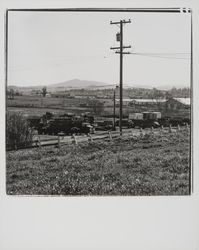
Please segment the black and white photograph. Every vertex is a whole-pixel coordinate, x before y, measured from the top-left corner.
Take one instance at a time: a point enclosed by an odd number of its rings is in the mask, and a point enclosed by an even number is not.
[[[73,9],[8,9],[6,13],[6,195],[92,196],[181,196],[190,195],[192,191],[192,54],[192,8],[165,8],[119,9],[75,8]]]
[[[0,250],[168,250],[198,250],[199,211],[199,153],[199,118],[198,114],[199,74],[198,68],[199,62],[199,5],[197,0],[60,0],[0,0],[0,64],[1,68],[0,81],[0,105],[1,117],[0,136],[1,140],[0,189]]]

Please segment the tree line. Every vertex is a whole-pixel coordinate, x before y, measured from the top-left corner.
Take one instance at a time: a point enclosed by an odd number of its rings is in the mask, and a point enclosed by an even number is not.
[[[21,96],[24,94],[17,89],[16,90],[12,88],[7,88],[6,93],[8,99],[14,99],[15,96]],[[37,94],[39,94],[44,97],[46,97],[46,96],[48,92],[47,93],[47,89],[48,88],[44,87],[42,89],[37,91]]]

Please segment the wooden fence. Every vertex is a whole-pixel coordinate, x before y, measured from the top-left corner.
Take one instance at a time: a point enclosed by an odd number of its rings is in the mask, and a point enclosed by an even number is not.
[[[128,137],[142,137],[147,134],[150,135],[158,135],[162,136],[166,134],[177,133],[177,134],[183,131],[189,131],[190,127],[187,123],[186,126],[181,127],[178,125],[177,127],[173,127],[169,126],[170,127],[165,128],[162,126],[159,128],[154,129],[152,126],[150,129],[133,129],[123,130],[122,136],[120,135],[120,131],[107,131],[101,132],[98,134],[90,134],[83,136],[78,136],[74,134],[71,136],[66,136],[62,133],[59,133],[56,137],[54,136],[49,136],[49,138],[45,139],[41,139],[42,136],[38,135],[35,136],[35,139],[31,145],[22,145],[18,147],[18,149],[27,148],[39,147],[40,148],[44,146],[50,146],[54,145],[59,147],[57,148],[61,148],[61,145],[66,144],[72,144],[77,145],[82,142],[87,142],[91,143],[96,140],[107,140],[112,141],[116,138],[123,137],[123,138]]]

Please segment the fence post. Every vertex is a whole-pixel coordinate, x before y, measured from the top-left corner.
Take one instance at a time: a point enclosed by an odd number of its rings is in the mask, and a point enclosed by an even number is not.
[[[71,137],[73,141],[71,142],[74,143],[76,146],[77,144],[77,140],[75,136],[75,134],[71,134],[73,135]]]
[[[169,133],[172,133],[172,127],[170,123],[169,128]]]
[[[163,132],[163,125],[161,125],[160,128],[160,133],[161,141],[163,141],[163,136],[162,138]]]
[[[186,123],[186,129],[188,132],[189,127],[188,123]]]
[[[15,138],[14,143],[14,149],[17,150],[17,142]]]
[[[110,141],[112,141],[112,136],[111,131],[108,131]]]
[[[151,134],[154,135],[154,129],[152,125],[151,130]]]
[[[58,133],[58,147],[60,150],[60,135]]]
[[[38,136],[38,145],[40,149],[41,147],[41,143],[40,136]]]
[[[93,142],[93,139],[90,133],[88,133],[88,140],[89,142]]]
[[[161,125],[160,130],[160,134],[162,137],[163,129],[163,125]]]
[[[140,129],[140,136],[143,136],[143,131],[141,126]]]

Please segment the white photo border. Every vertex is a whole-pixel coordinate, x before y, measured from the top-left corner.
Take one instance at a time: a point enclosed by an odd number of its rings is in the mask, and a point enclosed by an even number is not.
[[[0,47],[2,56],[0,60],[1,70],[0,100],[1,117],[2,126],[0,132],[2,145],[1,146],[0,195],[0,249],[4,250],[27,249],[34,250],[39,249],[103,249],[147,249],[154,250],[159,249],[168,250],[173,249],[178,250],[192,250],[199,249],[199,242],[198,238],[199,224],[198,212],[199,206],[199,185],[198,176],[199,172],[197,166],[199,162],[197,151],[198,149],[198,131],[199,119],[197,115],[199,108],[199,103],[197,97],[199,92],[198,83],[199,78],[197,66],[199,65],[199,52],[197,47],[199,34],[199,7],[197,1],[160,1],[157,5],[157,1],[114,1],[83,1],[79,0],[75,1],[52,1],[48,0],[42,1],[12,1],[7,0],[0,2],[1,34]],[[42,8],[86,8],[93,7],[98,8],[144,8],[148,7],[153,8],[187,7],[192,9],[193,13],[193,80],[192,93],[193,97],[192,116],[192,126],[193,156],[192,161],[193,171],[193,193],[189,196],[183,196],[131,197],[41,197],[7,196],[5,190],[6,177],[5,166],[5,46],[5,14],[7,9]]]

